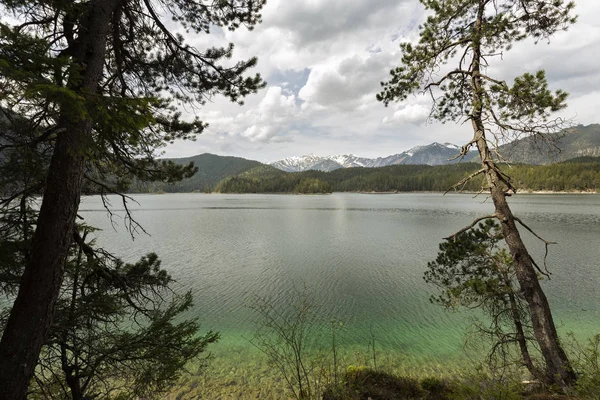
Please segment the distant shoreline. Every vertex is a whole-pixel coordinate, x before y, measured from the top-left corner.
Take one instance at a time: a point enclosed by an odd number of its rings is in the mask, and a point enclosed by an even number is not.
[[[353,192],[355,191],[347,192],[332,192],[335,193],[348,193],[371,194],[391,194],[414,193],[419,193],[444,194],[476,194],[480,193],[480,192],[465,191],[457,192],[451,191],[447,192],[439,191],[395,191],[383,192],[365,191],[361,191]],[[528,194],[570,194],[582,194],[587,195],[600,194],[600,191],[541,191],[523,190],[519,190],[515,195]],[[481,192],[481,193],[482,194],[486,192]]]
[[[438,191],[387,191],[383,192],[369,191],[339,191],[327,193],[301,193],[279,192],[267,192],[245,193],[228,192],[224,193],[218,192],[204,192],[192,191],[190,192],[137,192],[127,193],[130,195],[150,195],[193,194],[226,194],[249,195],[261,194],[270,195],[285,195],[320,196],[329,195],[337,193],[373,194],[379,195],[402,194],[415,194],[419,193],[428,194],[442,194],[440,195],[465,194],[474,195],[479,193],[468,191],[456,192],[452,191],[448,192]],[[575,195],[596,195],[600,194],[600,191],[543,191],[522,190],[517,191],[516,195],[521,195],[525,194],[530,195]],[[485,194],[482,191],[480,194]]]

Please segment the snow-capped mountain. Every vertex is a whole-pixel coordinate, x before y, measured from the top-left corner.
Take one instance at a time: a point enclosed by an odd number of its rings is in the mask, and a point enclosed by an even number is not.
[[[288,172],[297,172],[311,170],[332,171],[336,169],[344,168],[361,167],[370,168],[401,164],[416,164],[439,165],[453,163],[449,159],[457,155],[460,149],[460,147],[450,143],[441,144],[436,142],[429,145],[423,146],[418,146],[402,153],[373,159],[369,158],[359,157],[351,154],[347,155],[339,155],[319,157],[313,154],[299,157],[291,157],[271,163],[272,166],[281,170]]]
[[[324,157],[320,157],[313,154],[308,155],[291,157],[271,163],[270,165],[274,166],[274,167],[287,172],[296,172],[303,171],[311,169],[310,167],[318,164],[328,159],[329,158]],[[332,170],[337,168],[333,168]]]

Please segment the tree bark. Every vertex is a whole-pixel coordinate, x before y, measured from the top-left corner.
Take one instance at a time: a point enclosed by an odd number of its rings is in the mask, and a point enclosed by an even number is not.
[[[77,116],[63,106],[59,123],[67,129],[58,136],[49,168],[44,195],[32,244],[32,253],[21,280],[19,290],[0,343],[0,377],[1,399],[20,400],[26,398],[29,383],[34,373],[38,357],[47,336],[62,282],[65,262],[70,244],[79,203],[85,163],[86,145],[91,139],[92,123],[90,119]],[[88,99],[96,93],[98,84],[102,76],[110,19],[118,0],[93,0],[88,3],[87,13],[81,16],[79,23],[81,32],[73,49],[72,60],[80,66],[81,79],[77,81],[72,78],[69,87]]]
[[[495,209],[495,215],[501,224],[504,237],[513,259],[517,279],[522,293],[528,305],[535,338],[538,343],[546,365],[547,378],[549,382],[558,384],[561,388],[566,388],[576,381],[576,377],[564,350],[562,349],[547,299],[539,283],[538,277],[531,258],[520,236],[514,217],[506,199],[504,180],[493,158],[486,139],[486,133],[483,121],[484,87],[483,87],[480,67],[482,59],[481,48],[482,27],[487,0],[480,0],[476,19],[474,25],[474,32],[471,45],[473,54],[471,69],[471,88],[473,99],[471,120],[474,134],[473,141],[478,149],[482,166],[485,174]]]
[[[543,376],[534,364],[528,349],[527,340],[521,319],[521,314],[515,292],[514,291],[512,282],[506,271],[501,271],[505,285],[508,291],[508,295],[511,313],[516,332],[516,339],[518,343],[523,363],[534,378],[539,379],[544,378]]]
[[[540,285],[537,274],[527,250],[521,238],[511,211],[506,200],[504,190],[501,186],[495,171],[488,171],[488,182],[491,186],[491,193],[497,216],[501,223],[506,243],[513,257],[517,279],[522,293],[528,305],[535,338],[538,343],[547,368],[546,372],[548,381],[556,383],[565,388],[575,382],[576,378],[566,354],[561,346],[547,299]]]

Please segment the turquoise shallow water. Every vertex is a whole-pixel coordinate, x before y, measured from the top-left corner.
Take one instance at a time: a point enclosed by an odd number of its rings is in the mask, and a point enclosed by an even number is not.
[[[285,308],[299,288],[307,287],[323,321],[343,321],[344,327],[340,333],[340,346],[349,356],[367,350],[368,342],[375,336],[377,350],[383,356],[403,357],[414,362],[448,362],[462,358],[462,345],[469,316],[464,313],[448,314],[427,300],[433,291],[422,279],[427,261],[434,259],[441,239],[468,224],[473,218],[490,213],[492,206],[482,196],[426,194],[336,194],[326,196],[177,194],[136,196],[139,205],[132,203],[133,215],[149,234],[138,234],[133,241],[125,229],[121,203],[114,198],[115,214],[111,223],[98,196],[83,199],[80,213],[90,225],[102,228],[97,238],[101,246],[131,262],[146,252],[156,251],[163,260],[163,264],[177,280],[177,291],[193,290],[196,305],[190,314],[199,318],[204,328],[220,331],[224,339],[212,349],[217,354],[253,352],[249,340],[256,327],[256,316],[247,305],[253,296],[269,297],[276,306]],[[582,338],[600,332],[600,195],[519,195],[510,199],[515,212],[544,238],[559,242],[549,250],[548,265],[553,275],[544,285],[561,332],[572,331]],[[544,246],[528,234],[523,233],[535,257],[541,262]]]

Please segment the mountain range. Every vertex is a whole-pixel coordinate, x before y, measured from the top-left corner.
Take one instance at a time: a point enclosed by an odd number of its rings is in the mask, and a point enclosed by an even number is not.
[[[236,175],[254,179],[278,179],[287,172],[304,171],[308,172],[335,171],[341,173],[348,168],[359,167],[375,172],[382,167],[438,165],[457,163],[449,160],[458,154],[459,146],[447,143],[433,143],[429,145],[415,147],[407,151],[394,155],[372,159],[350,155],[342,155],[323,157],[313,155],[289,158],[266,165],[260,162],[237,157],[228,157],[211,154],[203,154],[191,157],[172,159],[177,164],[186,164],[193,161],[199,171],[192,177],[171,185],[160,182],[148,183],[133,190],[143,192],[177,192],[212,191],[223,180]],[[600,157],[600,123],[586,126],[578,126],[564,131],[564,136],[555,143],[556,146],[530,139],[517,140],[499,148],[504,158],[512,163],[519,163],[536,165],[553,163],[579,157]],[[472,164],[467,161],[477,161],[476,152],[472,152],[465,159],[463,164]],[[449,172],[444,170],[444,175]]]
[[[385,157],[371,158],[358,157],[352,154],[346,155],[339,155],[319,157],[313,154],[297,157],[286,158],[272,163],[270,165],[283,171],[288,172],[300,172],[310,170],[317,170],[327,172],[342,168],[348,168],[359,167],[372,168],[383,167],[393,165],[441,165],[457,162],[455,161],[448,161],[458,153],[460,147],[456,145],[448,143],[442,144],[435,142],[428,145],[415,147],[407,151]]]
[[[434,143],[428,145],[418,146],[404,152],[385,157],[367,158],[351,155],[316,156],[312,154],[298,157],[291,157],[270,163],[271,166],[286,172],[300,172],[310,170],[329,172],[337,169],[358,167],[373,168],[394,165],[429,165],[433,166],[451,164],[458,162],[457,155],[461,146],[449,143]],[[499,153],[509,162],[537,165],[563,161],[573,158],[588,156],[595,157],[600,156],[600,124],[594,124],[586,126],[579,126],[567,129],[550,141],[542,141],[535,137],[530,137],[513,141],[499,147]],[[464,161],[473,161],[477,153],[473,151],[465,157]]]
[[[600,157],[600,124],[592,124],[585,126],[581,125],[564,130],[555,141],[543,141],[535,137],[530,137],[514,141],[501,147],[500,151],[506,160],[515,163],[520,163],[536,165],[548,164],[565,161],[573,158],[584,157]]]

